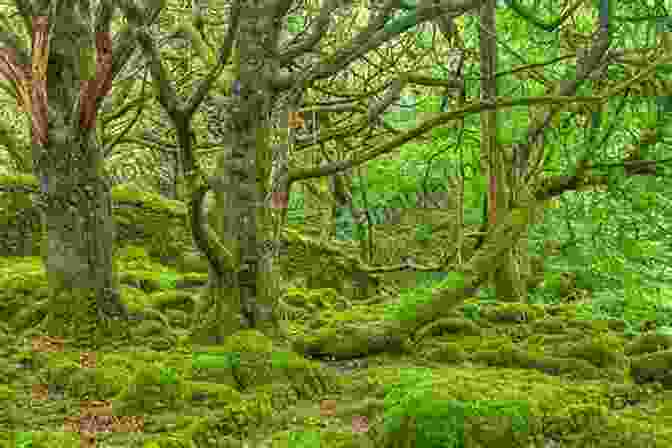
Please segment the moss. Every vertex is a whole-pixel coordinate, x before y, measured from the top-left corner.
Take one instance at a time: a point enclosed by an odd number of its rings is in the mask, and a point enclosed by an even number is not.
[[[132,270],[133,269],[144,268],[148,266],[152,263],[146,249],[142,246],[128,245],[117,250],[115,256],[115,261],[120,264],[126,269]]]
[[[210,408],[215,408],[227,404],[242,402],[241,394],[236,389],[224,384],[215,384],[207,382],[189,381],[185,383],[185,393],[187,398],[191,401],[201,403]]]
[[[566,345],[557,352],[562,355],[589,361],[594,365],[598,367],[606,367],[624,363],[623,348],[617,339],[608,337],[596,337],[572,344]]]
[[[251,330],[236,333],[217,346],[197,347],[190,343],[190,333],[180,328],[188,323],[188,316],[202,291],[175,291],[186,286],[201,286],[207,278],[207,265],[202,271],[181,275],[155,260],[167,248],[182,256],[179,238],[190,238],[181,228],[154,240],[147,237],[158,228],[167,228],[185,218],[179,208],[164,207],[164,199],[150,198],[155,203],[141,212],[128,192],[114,212],[121,222],[140,229],[137,239],[117,251],[118,273],[129,285],[121,285],[122,299],[131,311],[145,316],[143,323],[132,323],[135,339],[128,353],[101,351],[95,369],[79,369],[77,353],[62,353],[60,358],[30,351],[30,336],[44,331],[38,326],[48,290],[40,258],[0,258],[0,319],[26,328],[21,333],[9,326],[0,333],[27,341],[0,356],[0,382],[38,383],[42,381],[67,386],[75,397],[115,398],[118,415],[145,415],[148,434],[165,431],[168,435],[146,439],[146,446],[209,446],[215,439],[220,446],[243,447],[239,440],[254,434],[274,435],[279,447],[289,442],[289,428],[318,431],[322,446],[365,446],[367,438],[354,439],[347,417],[364,413],[372,423],[369,435],[384,433],[385,399],[396,393],[408,400],[415,396],[472,403],[501,400],[527,400],[531,417],[549,417],[568,446],[588,446],[589,427],[597,425],[623,439],[619,446],[672,446],[661,429],[670,427],[670,394],[646,391],[651,382],[669,383],[671,337],[651,334],[635,338],[623,351],[623,338],[611,322],[577,321],[575,304],[540,307],[521,304],[486,305],[468,302],[482,310],[484,319],[473,322],[454,315],[428,324],[417,333],[425,344],[413,346],[419,356],[386,356],[383,367],[375,366],[371,354],[359,349],[378,334],[384,305],[349,304],[347,266],[350,261],[338,254],[319,253],[315,244],[296,238],[287,255],[299,262],[283,270],[296,270],[297,277],[287,281],[287,327],[294,331],[295,348],[311,348],[311,355],[366,356],[370,367],[356,369],[346,374],[332,369],[335,363],[306,360],[296,353],[288,353],[262,334]],[[18,424],[36,412],[24,406],[25,396],[12,403],[12,414],[1,404],[0,421]],[[352,405],[349,411],[339,410],[333,418],[323,418],[316,403],[331,395]],[[488,423],[475,418],[471,439],[487,446],[508,446],[480,425]],[[413,366],[430,359],[431,379],[401,377]],[[276,425],[271,418],[283,411],[292,417],[304,413],[300,420]],[[175,369],[176,383],[162,384],[160,371],[166,368]],[[0,401],[11,398],[22,389],[0,386]],[[211,354],[208,366],[196,366],[199,355],[189,351],[207,351]],[[376,400],[383,405],[359,412],[356,408],[366,400]],[[619,382],[642,382],[642,387],[630,383],[621,392],[612,387],[620,374]],[[237,365],[217,359],[221,354],[240,355]],[[79,325],[78,315],[65,315],[68,325]],[[631,377],[625,379],[627,355],[632,361]],[[598,403],[615,403],[607,416]],[[641,434],[655,435],[659,444],[648,443]],[[134,443],[122,438],[112,446],[130,446]],[[309,281],[320,289],[296,287]],[[608,446],[606,434],[594,446]],[[396,433],[399,444],[412,442]],[[545,444],[543,434],[535,433],[540,445]],[[67,311],[65,297],[57,312]],[[623,435],[622,427],[632,429],[633,435]],[[292,310],[305,320],[295,322]],[[15,367],[21,360],[31,368]],[[351,397],[340,394],[345,389],[354,393]],[[203,413],[211,414],[211,419],[197,417]],[[504,429],[494,420],[491,428]],[[179,433],[193,424],[194,431]],[[545,310],[554,317],[544,319]]]
[[[466,355],[463,349],[458,344],[454,343],[444,343],[438,348],[431,350],[427,355],[427,359],[435,361],[443,362],[448,363],[460,363],[466,359]]]
[[[625,354],[629,356],[650,353],[662,350],[667,350],[672,348],[672,336],[653,333],[648,333],[639,336],[625,347]]]
[[[148,299],[151,306],[161,311],[163,311],[168,308],[174,308],[182,310],[189,313],[193,312],[195,305],[195,301],[194,294],[188,292],[176,290],[168,290],[164,291],[156,292],[150,295]]]
[[[565,322],[561,319],[557,318],[552,318],[550,319],[546,319],[534,322],[533,327],[535,333],[560,334],[564,332],[566,326]]]
[[[634,380],[640,384],[650,382],[659,382],[668,388],[672,386],[672,351],[668,350],[648,354],[631,358],[631,368],[630,372]]]
[[[191,272],[208,273],[209,266],[206,258],[197,251],[187,250],[182,252],[181,256],[177,262],[176,267],[182,272]]]
[[[276,432],[268,442],[272,444],[273,448],[290,448],[298,446],[318,446],[322,448],[364,448],[373,447],[373,442],[364,435],[351,432],[306,430],[308,431],[282,431]]]
[[[152,438],[151,440],[145,441],[142,448],[191,448],[192,444],[191,442],[183,437],[178,437],[170,435],[164,435],[157,438]]]
[[[125,381],[120,384],[118,375],[113,371],[105,369],[81,369],[78,359],[77,362],[66,359],[55,360],[50,362],[47,372],[47,382],[51,385],[59,385],[64,387],[70,396],[82,399],[91,399],[100,400],[107,399],[112,397],[120,392]]]
[[[172,326],[176,326],[184,328],[188,328],[190,324],[191,320],[190,315],[180,310],[169,309],[165,311],[165,315],[168,321]]]
[[[130,184],[121,184],[113,187],[111,191],[112,199],[117,202],[136,203],[141,203],[146,207],[156,212],[163,212],[175,215],[182,215],[187,212],[183,202],[167,199],[157,194],[140,189]]]
[[[420,341],[424,338],[430,336],[437,336],[443,333],[470,335],[471,336],[477,336],[481,334],[481,328],[471,320],[467,319],[453,318],[441,318],[443,319],[438,319],[425,326],[415,334],[415,341]]]
[[[0,401],[3,405],[3,408],[16,399],[16,393],[15,388],[6,384],[0,384]]]
[[[506,303],[495,307],[486,309],[484,315],[488,320],[496,322],[507,322],[520,323],[537,320],[543,318],[545,312],[542,306],[517,303]]]
[[[133,287],[126,285],[120,285],[120,294],[122,302],[126,305],[127,308],[130,313],[141,313],[146,307],[148,303],[148,296],[141,289]]]
[[[38,312],[37,308],[41,308],[44,303],[43,300],[49,298],[49,290],[45,271],[40,257],[30,257],[18,258],[11,257],[0,259],[0,317],[4,322],[9,322],[12,327],[22,329],[34,324],[35,320],[31,316]],[[13,321],[16,317],[19,320]]]
[[[118,243],[122,246],[131,244],[145,246],[149,256],[175,266],[181,254],[191,246],[191,236],[184,224],[186,217],[186,207],[182,202],[170,200],[149,192],[144,192],[130,185],[119,185],[112,188],[113,214],[117,227],[117,234]]]
[[[165,370],[165,366],[161,363],[154,363],[150,365],[144,365],[134,372],[122,391],[113,399],[113,408],[117,415],[146,415],[154,410],[159,410],[165,408],[175,409],[183,405],[188,389],[182,379],[178,376],[172,381],[166,381],[162,374]]]
[[[208,281],[208,273],[192,272],[185,272],[182,276],[182,281],[186,283],[195,283],[206,284]]]
[[[29,438],[31,441],[30,447],[34,448],[77,448],[81,447],[80,433],[64,432],[57,432],[35,431],[33,432],[23,434],[29,434]],[[28,440],[28,438],[24,438],[23,440]]]

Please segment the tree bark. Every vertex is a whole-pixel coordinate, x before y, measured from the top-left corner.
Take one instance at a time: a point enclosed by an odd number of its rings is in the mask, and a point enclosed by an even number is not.
[[[111,212],[110,188],[105,180],[103,168],[103,151],[96,143],[96,112],[102,98],[109,93],[114,76],[120,72],[135,46],[129,30],[120,33],[115,54],[109,27],[115,9],[106,2],[96,10],[95,27],[90,12],[81,4],[73,8],[50,8],[48,4],[35,5],[20,12],[31,35],[32,49],[30,56],[25,53],[18,36],[8,36],[15,45],[2,47],[0,70],[16,86],[21,110],[31,113],[32,169],[40,184],[40,194],[34,199],[43,217],[42,252],[50,290],[50,306],[41,326],[49,335],[64,337],[83,347],[94,348],[128,336],[124,320],[129,316],[121,300],[113,259],[114,227]],[[147,22],[157,10],[150,8],[145,16],[132,14],[137,25]]]
[[[81,47],[93,49],[92,38],[74,11],[64,8],[50,20],[54,22],[50,51],[45,51],[44,41],[48,32],[48,16],[33,17],[33,66],[44,64],[43,78],[33,70],[32,95],[32,125],[34,169],[41,185],[41,197],[44,227],[43,256],[50,289],[50,308],[43,325],[48,334],[72,338],[81,345],[94,346],[107,342],[111,335],[120,329],[114,321],[127,318],[128,314],[121,301],[113,259],[114,226],[112,221],[110,191],[104,179],[102,150],[96,145],[95,132],[96,98],[105,95],[111,85],[111,52],[109,34],[101,32],[96,37],[98,71],[94,80],[81,77],[87,71],[81,67]]]
[[[276,59],[268,57],[268,45],[277,45],[280,26],[273,20],[273,14],[253,2],[243,1],[241,11],[237,40],[238,46],[240,92],[232,97],[230,118],[225,125],[231,140],[226,143],[228,150],[220,155],[217,162],[214,189],[215,207],[209,219],[215,232],[232,251],[233,257],[238,264],[238,272],[210,273],[213,284],[225,285],[228,292],[237,287],[236,297],[219,297],[230,304],[229,312],[241,315],[240,324],[225,330],[230,334],[240,327],[253,327],[272,337],[278,336],[278,325],[273,311],[279,295],[279,271],[277,266],[279,251],[279,239],[275,233],[280,215],[268,205],[269,187],[266,183],[271,176],[272,150],[269,131],[271,110],[277,96],[270,83],[280,68]]]
[[[115,320],[126,319],[129,314],[120,300],[118,281],[113,263],[114,228],[111,213],[110,190],[100,175],[102,164],[102,157],[94,139],[90,135],[62,145],[49,144],[45,149],[53,154],[68,154],[79,153],[80,158],[72,163],[53,161],[42,165],[41,172],[42,178],[47,180],[46,203],[43,209],[43,219],[45,230],[43,237],[43,256],[51,294],[49,312],[44,323],[44,328],[49,334],[73,338],[83,344],[95,343],[109,337],[110,331],[114,331]]]

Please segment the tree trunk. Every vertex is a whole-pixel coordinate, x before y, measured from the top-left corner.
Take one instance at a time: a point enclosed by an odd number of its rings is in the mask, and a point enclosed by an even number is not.
[[[125,328],[118,319],[127,319],[127,311],[121,302],[117,278],[113,262],[114,225],[112,220],[110,190],[104,179],[102,150],[96,145],[95,132],[96,100],[109,92],[112,76],[111,34],[102,31],[93,36],[77,11],[70,8],[60,8],[55,16],[37,15],[33,17],[32,81],[23,85],[31,96],[33,167],[35,175],[40,181],[41,193],[38,200],[43,212],[43,256],[50,289],[50,307],[42,326],[50,335],[71,338],[82,346],[93,347],[109,342],[112,336]],[[97,72],[90,74],[90,67],[82,67],[82,53],[89,51],[97,54]],[[48,46],[50,21],[53,26]]]
[[[505,189],[506,174],[509,168],[503,158],[501,148],[497,141],[497,110],[486,110],[481,113],[482,127],[482,136],[481,153],[484,158],[484,166],[489,176],[489,201],[488,226],[494,226],[508,211],[508,195]],[[495,79],[497,55],[495,38],[496,34],[495,17],[496,0],[488,0],[481,7],[480,47],[481,51],[481,63],[483,79],[481,83],[484,98],[493,101],[497,99],[497,88]],[[492,278],[495,288],[496,297],[500,300],[518,300],[526,291],[518,267],[515,250],[511,249],[504,254],[505,259],[500,268],[493,273]]]
[[[225,125],[229,141],[224,143],[229,149],[218,157],[213,185],[215,204],[209,220],[216,234],[231,252],[238,265],[237,272],[210,272],[211,292],[214,304],[220,304],[222,315],[218,315],[219,334],[225,336],[245,327],[253,327],[272,337],[278,336],[278,324],[273,312],[279,295],[280,280],[277,265],[279,247],[276,233],[277,215],[266,202],[272,160],[269,130],[270,115],[276,96],[268,81],[280,69],[273,58],[269,58],[262,44],[277,43],[279,27],[264,9],[252,2],[243,2],[237,44],[238,46],[240,91],[229,104],[230,116]]]
[[[114,226],[111,214],[110,190],[100,175],[102,164],[102,157],[93,137],[70,140],[63,145],[48,144],[44,149],[46,153],[66,155],[60,159],[45,163],[39,171],[47,199],[43,209],[44,227],[43,256],[51,294],[49,312],[44,323],[44,328],[49,334],[73,338],[84,345],[106,340],[114,330],[114,319],[127,318],[127,311],[121,302],[117,278],[113,263]],[[63,132],[62,128],[53,131]],[[76,160],[74,154],[80,155]]]

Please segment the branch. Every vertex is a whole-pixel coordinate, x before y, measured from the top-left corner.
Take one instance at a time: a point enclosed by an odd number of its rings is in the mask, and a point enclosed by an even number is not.
[[[39,193],[39,187],[37,179],[33,174],[17,174],[15,175],[0,175],[0,192],[17,193]]]
[[[541,96],[516,99],[499,99],[494,102],[472,102],[457,110],[439,114],[435,117],[424,121],[418,126],[372,149],[358,154],[352,159],[345,161],[338,161],[312,168],[290,168],[290,183],[298,180],[331,175],[354,167],[380,156],[391,152],[402,145],[430,131],[434,128],[448,122],[459,119],[467,115],[480,112],[486,110],[513,107],[524,105],[530,105],[560,103],[586,103],[602,102],[602,97],[578,97]],[[354,131],[350,128],[348,135],[352,135]]]
[[[577,61],[576,75],[573,80],[566,81],[562,81],[560,87],[558,94],[564,96],[569,96],[574,94],[579,86],[599,64],[608,48],[610,43],[609,33],[601,29],[596,37],[596,41],[593,46],[584,57]],[[526,181],[529,179],[532,170],[527,170],[527,165],[529,161],[530,149],[533,143],[537,141],[539,137],[550,124],[553,117],[558,111],[560,107],[553,107],[545,113],[544,118],[539,124],[533,125],[528,129],[527,140],[515,148],[515,158],[517,166],[524,166],[527,172],[523,172]]]
[[[198,83],[192,95],[187,101],[184,112],[188,117],[192,116],[207,94],[215,80],[219,77],[221,71],[228,61],[231,54],[236,36],[241,9],[240,0],[234,0],[231,12],[231,20],[223,43],[218,52],[218,60],[216,65],[205,78]]]
[[[407,83],[406,77],[402,76],[390,82],[388,90],[380,101],[376,102],[372,102],[369,106],[367,117],[370,126],[379,121],[379,116],[394,102],[399,99],[400,94],[402,90]]]
[[[587,187],[593,187],[609,185],[609,175],[587,175],[581,174],[580,170],[576,170],[578,174],[571,176],[554,176],[542,179],[541,186],[535,191],[534,198],[539,201],[544,201],[560,195],[568,191],[573,191],[585,189]],[[642,160],[624,161],[619,163],[609,164],[603,164],[586,167],[588,169],[598,168],[607,166],[620,167],[624,167],[626,177],[639,176],[657,176],[656,167],[663,163],[670,161],[670,159],[664,160]]]
[[[429,86],[443,87],[451,89],[461,89],[465,87],[463,81],[455,79],[437,79],[425,76],[414,74],[407,74],[406,76],[409,83],[420,85]]]
[[[101,1],[95,14],[95,20],[94,29],[96,33],[101,32],[109,32],[112,18],[116,9],[116,4],[111,0],[101,0]]]
[[[145,147],[151,145],[157,150],[164,153],[169,153],[175,156],[178,152],[177,146],[169,142],[159,139],[149,138],[145,134],[144,138],[130,137],[126,137],[122,139],[119,143],[135,144],[141,147]]]
[[[103,126],[105,126],[109,123],[125,115],[129,111],[134,108],[138,107],[142,108],[144,103],[146,103],[150,96],[144,96],[144,95],[130,101],[124,105],[120,107],[115,111],[108,114],[102,119],[100,121]],[[144,90],[144,83],[143,88]]]
[[[294,0],[275,0],[271,1],[269,7],[272,12],[272,16],[279,19],[283,19],[289,10]]]
[[[313,50],[327,30],[332,12],[339,7],[340,0],[328,0],[322,7],[318,17],[315,21],[309,34],[300,42],[289,47],[286,51],[282,52],[279,56],[280,65],[285,66],[302,54],[309,52]]]
[[[147,102],[142,101],[139,108],[138,108],[135,116],[119,134],[117,134],[111,143],[105,147],[103,151],[104,157],[107,157],[111,153],[115,146],[119,144],[123,138],[133,127],[138,121]],[[144,90],[147,82],[143,82],[143,86],[140,95],[140,97],[144,99]]]
[[[405,29],[386,29],[381,26],[389,18],[391,10],[400,6],[401,0],[390,0],[382,14],[363,31],[356,36],[346,45],[340,49],[330,58],[331,62],[325,63],[313,69],[310,77],[311,81],[327,78],[340,71],[356,59],[406,31]],[[427,0],[427,4],[421,3],[414,11],[416,16],[415,23],[417,25],[433,19],[438,15],[449,13],[453,15],[458,15],[467,11],[478,8],[484,0],[446,0],[435,4],[431,0]]]
[[[130,0],[120,0],[117,4],[127,19],[129,23],[123,30],[115,35],[113,50],[111,75],[114,80],[126,64],[137,47],[137,43],[134,30],[146,26],[153,24],[158,18],[161,11],[165,5],[162,1],[158,1],[150,6],[144,11],[138,7]],[[105,15],[105,11],[101,11],[101,16]],[[104,20],[102,16],[99,20]]]
[[[27,48],[24,44],[23,40],[12,32],[2,29],[0,32],[0,44],[9,51],[10,49],[16,62],[21,66],[30,67],[32,62]]]
[[[297,111],[300,112],[306,113],[310,112],[314,112],[318,114],[325,113],[336,113],[356,111],[360,110],[356,102],[350,102],[346,103],[321,104],[305,107]]]
[[[231,253],[220,241],[215,233],[205,220],[202,214],[205,195],[210,188],[208,184],[204,182],[192,191],[189,201],[193,208],[189,214],[190,223],[195,245],[205,256],[210,266],[218,276],[222,276],[226,269],[232,270],[236,270],[234,258]]]
[[[32,36],[32,18],[34,14],[32,5],[30,0],[15,0],[15,5],[18,11],[21,16],[25,26],[28,34]]]
[[[138,30],[136,33],[137,40],[149,64],[153,79],[158,91],[158,100],[172,119],[179,112],[178,105],[179,100],[167,72],[162,64],[159,52],[155,45],[153,40],[145,30]]]
[[[18,146],[18,142],[14,135],[14,130],[10,129],[3,120],[0,124],[0,144],[4,144],[7,151],[16,163],[19,171],[26,173],[30,172],[30,163],[31,161],[26,147],[20,149]]]

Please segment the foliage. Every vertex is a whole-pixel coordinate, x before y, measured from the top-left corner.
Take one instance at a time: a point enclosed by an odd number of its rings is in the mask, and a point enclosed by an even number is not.
[[[670,213],[670,202],[663,193],[670,185],[665,179],[653,181],[623,178],[604,192],[577,192],[564,195],[561,199],[562,208],[546,210],[544,220],[530,229],[531,252],[542,255],[543,241],[550,237],[562,241],[561,255],[546,258],[547,285],[533,292],[531,300],[542,302],[551,302],[559,300],[552,287],[557,273],[569,271],[576,273],[576,287],[593,292],[592,304],[580,304],[580,315],[585,318],[601,318],[624,319],[631,330],[636,331],[642,321],[656,321],[658,328],[670,326],[668,309],[672,300],[670,286],[671,279],[667,267],[669,263],[669,232],[660,230]]]

